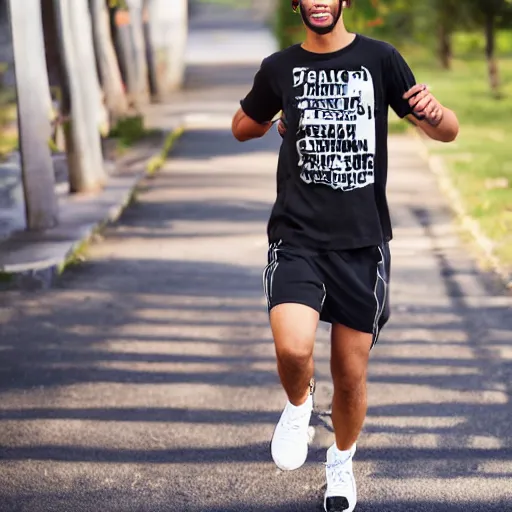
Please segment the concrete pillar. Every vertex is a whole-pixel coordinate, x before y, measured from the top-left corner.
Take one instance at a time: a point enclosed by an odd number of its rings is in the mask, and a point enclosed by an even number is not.
[[[149,0],[149,25],[150,39],[153,50],[158,96],[161,98],[182,87],[184,80],[186,47],[188,35],[188,0],[173,0],[173,9],[169,9],[167,0]]]
[[[60,45],[64,56],[66,79],[69,86],[71,109],[71,120],[65,126],[69,143],[66,148],[69,168],[70,188],[72,192],[84,192],[98,190],[103,186],[106,180],[101,144],[100,129],[104,129],[107,123],[106,112],[102,104],[93,45],[91,20],[87,0],[54,0],[56,9]]]
[[[129,10],[129,18],[130,22],[129,26],[130,39],[131,61],[127,64],[132,67],[132,78],[129,84],[130,92],[136,106],[143,106],[150,102],[149,79],[148,66],[146,52],[146,43],[144,35],[143,4],[143,0],[126,0]],[[167,10],[173,9],[167,2]]]
[[[18,118],[22,173],[25,201],[27,229],[38,230],[54,227],[58,220],[58,206],[55,191],[55,182],[53,165],[49,144],[51,129],[52,105],[46,64],[40,0],[9,0],[9,7],[14,53],[18,111]]]
[[[95,51],[100,75],[102,90],[105,97],[105,102],[110,115],[110,119],[116,121],[124,117],[128,114],[128,103],[125,92],[121,74],[113,42],[110,24],[109,13],[105,0],[89,0],[91,9]]]

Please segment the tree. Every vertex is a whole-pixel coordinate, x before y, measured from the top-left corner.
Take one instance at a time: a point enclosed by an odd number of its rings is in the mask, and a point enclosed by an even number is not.
[[[128,112],[128,103],[117,58],[112,39],[109,14],[108,8],[105,0],[89,0],[92,19],[92,24],[94,40],[94,45],[101,84],[107,109],[113,122],[127,116]]]
[[[58,211],[53,164],[49,147],[52,108],[44,48],[40,0],[26,0],[22,3],[17,0],[9,0],[9,7],[14,54],[18,110],[19,133],[22,167],[22,174],[27,224],[28,229],[38,230],[54,227],[58,221]]]
[[[131,105],[140,110],[144,106],[148,104],[150,100],[149,75],[146,44],[143,27],[143,0],[126,0],[122,3],[118,2],[113,6],[116,31],[116,41],[129,99]]]
[[[188,11],[187,0],[174,0],[173,9],[168,9],[168,0],[151,0],[147,6],[148,23],[146,23],[147,31],[148,60],[154,65],[150,67],[152,74],[152,81],[155,95],[160,99],[164,98],[171,92],[180,88],[183,84],[185,69],[185,54],[188,31]]]
[[[472,19],[475,25],[484,30],[486,43],[485,50],[488,66],[488,72],[490,85],[493,95],[497,98],[501,97],[500,82],[498,63],[496,55],[496,29],[498,24],[503,18],[512,16],[512,0],[472,0],[470,4],[472,11]]]
[[[446,70],[451,69],[451,61],[453,56],[452,45],[452,36],[459,20],[458,11],[460,11],[462,2],[459,0],[436,0],[435,5],[435,13],[434,20],[438,28],[437,32],[438,36],[438,54],[441,65]]]
[[[52,90],[52,97],[58,110],[54,119],[54,124],[52,134],[53,143],[58,146],[59,144],[58,140],[59,128],[62,124],[62,120],[70,116],[71,103],[69,85],[66,75],[65,66],[63,58],[63,48],[61,50],[58,32],[57,19],[54,0],[41,0],[41,4],[46,62],[50,86]],[[72,140],[67,140],[64,142],[65,148],[72,147]],[[64,135],[66,138],[66,131]]]
[[[55,4],[60,46],[62,51],[66,77],[66,81],[69,85],[71,109],[70,118],[64,125],[66,136],[66,150],[68,158],[70,192],[85,192],[99,190],[104,184],[106,179],[101,144],[100,129],[105,130],[106,121],[101,100],[92,40],[92,29],[87,0],[54,0]]]

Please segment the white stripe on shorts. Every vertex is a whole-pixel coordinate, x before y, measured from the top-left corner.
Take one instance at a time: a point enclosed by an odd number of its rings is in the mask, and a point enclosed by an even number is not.
[[[383,313],[386,304],[387,294],[387,284],[385,280],[382,276],[379,269],[381,264],[385,269],[385,264],[386,264],[384,255],[380,247],[378,247],[379,252],[381,257],[381,261],[377,265],[376,274],[376,278],[374,290],[374,295],[376,302],[376,312],[373,325],[373,329],[374,341],[372,345],[375,345],[379,335],[379,321]],[[381,281],[384,287],[384,293],[382,299],[382,303],[380,303],[378,295],[378,288],[379,280]]]
[[[272,291],[274,276],[278,266],[278,251],[282,241],[277,242],[279,243],[272,243],[269,248],[268,256],[269,262],[265,268],[263,272],[263,282],[264,290],[267,301],[268,308],[270,309],[272,296]]]

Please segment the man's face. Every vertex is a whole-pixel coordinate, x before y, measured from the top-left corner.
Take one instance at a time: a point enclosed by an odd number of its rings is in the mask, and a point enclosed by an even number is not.
[[[302,0],[300,4],[302,17],[307,26],[313,30],[318,32],[333,28],[339,19],[341,4],[340,0]]]

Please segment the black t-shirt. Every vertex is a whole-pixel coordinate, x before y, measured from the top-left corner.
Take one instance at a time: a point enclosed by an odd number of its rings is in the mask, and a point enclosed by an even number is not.
[[[277,197],[268,225],[269,242],[281,240],[286,243],[317,250],[353,249],[379,244],[392,238],[391,223],[386,199],[388,115],[389,105],[401,119],[412,112],[409,103],[401,97],[416,83],[411,70],[397,50],[387,43],[357,35],[352,43],[337,52],[320,54],[309,52],[296,44],[265,59],[255,77],[253,87],[241,104],[243,111],[258,123],[269,121],[282,109],[289,127],[280,148],[277,176]]]

